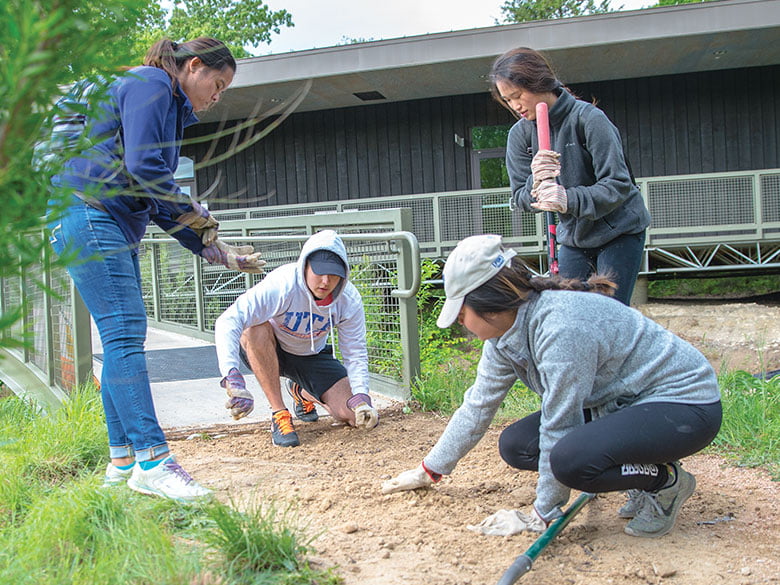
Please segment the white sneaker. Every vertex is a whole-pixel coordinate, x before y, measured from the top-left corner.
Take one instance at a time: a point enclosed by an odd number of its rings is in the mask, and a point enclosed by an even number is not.
[[[106,469],[104,476],[102,487],[113,487],[125,484],[132,474],[134,467],[125,470],[121,469],[109,462]]]
[[[160,463],[151,469],[143,470],[139,464],[134,465],[131,477],[127,481],[128,487],[143,494],[159,496],[181,502],[191,502],[211,495],[212,491],[200,485],[177,463],[173,455],[169,455]]]

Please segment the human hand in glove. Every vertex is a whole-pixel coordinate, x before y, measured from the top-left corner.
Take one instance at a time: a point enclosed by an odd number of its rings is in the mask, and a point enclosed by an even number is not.
[[[189,227],[201,237],[202,244],[207,247],[213,244],[217,239],[219,223],[212,217],[206,209],[191,197],[190,202],[193,210],[183,214],[174,219],[176,222]]]
[[[225,406],[230,411],[233,418],[237,421],[251,413],[254,407],[254,402],[252,394],[247,390],[243,376],[237,368],[231,368],[229,374],[221,380],[220,384],[226,391],[229,398]]]
[[[560,154],[551,150],[539,150],[534,156],[531,163],[531,169],[533,177],[533,191],[537,188],[542,181],[549,180],[553,180],[560,175],[561,168],[560,159]]]
[[[477,532],[488,535],[506,536],[516,534],[524,531],[537,532],[542,532],[546,529],[547,524],[537,512],[534,507],[529,515],[517,510],[508,510],[502,509],[489,516],[476,525],[468,525],[467,529]]]
[[[221,264],[226,267],[235,270],[248,273],[261,274],[266,263],[265,261],[260,259],[261,252],[254,252],[254,248],[250,245],[244,246],[232,246],[217,239],[209,246],[202,249],[201,256],[210,264]]]
[[[366,393],[357,393],[347,400],[347,405],[355,414],[355,427],[362,428],[368,430],[374,428],[379,423],[379,415],[372,405],[371,399]]]
[[[442,475],[434,472],[428,469],[423,462],[418,467],[403,472],[394,478],[386,481],[382,484],[382,494],[389,494],[402,491],[411,490],[424,487],[428,487],[434,483],[440,481]]]
[[[537,201],[531,204],[531,207],[544,211],[566,213],[567,209],[567,198],[566,191],[564,187],[551,180],[544,180],[531,194]]]

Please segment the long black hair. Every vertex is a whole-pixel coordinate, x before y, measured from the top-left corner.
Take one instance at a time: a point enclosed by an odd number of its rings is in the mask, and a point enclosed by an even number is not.
[[[464,304],[481,316],[518,308],[527,301],[533,292],[541,292],[545,290],[568,290],[598,293],[607,296],[613,296],[618,286],[606,275],[594,274],[586,281],[564,278],[557,275],[548,277],[534,276],[522,260],[515,255],[509,263],[487,282],[467,294],[464,299]]]

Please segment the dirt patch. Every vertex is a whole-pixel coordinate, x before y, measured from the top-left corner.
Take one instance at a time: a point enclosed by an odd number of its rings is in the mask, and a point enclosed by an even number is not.
[[[310,534],[317,534],[314,561],[325,567],[336,566],[346,585],[479,585],[496,583],[508,565],[534,541],[532,534],[498,537],[477,535],[465,528],[501,508],[528,509],[533,503],[536,474],[511,470],[500,460],[496,445],[502,426],[497,424],[459,464],[454,473],[432,489],[383,496],[379,490],[383,480],[420,463],[446,426],[446,418],[420,413],[405,414],[399,406],[383,411],[381,424],[369,434],[342,426],[333,426],[328,418],[296,425],[303,445],[289,450],[272,446],[266,423],[249,424],[236,431],[228,427],[211,429],[211,439],[172,440],[172,448],[186,468],[225,499],[270,498],[293,503]],[[537,560],[531,573],[520,581],[542,585],[583,584],[594,585],[678,583],[688,585],[780,583],[780,486],[760,470],[733,467],[715,455],[705,454],[686,459],[683,465],[697,477],[697,491],[683,508],[674,531],[661,539],[639,539],[625,535],[616,512],[624,500],[621,494],[604,494],[589,504]],[[780,368],[780,315],[777,307],[739,304],[675,305],[666,303],[643,305],[642,311],[698,346],[716,367],[740,368],[753,372]]]

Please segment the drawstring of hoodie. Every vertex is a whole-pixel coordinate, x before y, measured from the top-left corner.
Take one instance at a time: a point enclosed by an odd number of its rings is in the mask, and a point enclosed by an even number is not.
[[[310,348],[313,353],[315,350],[314,340],[313,327],[314,326],[313,319],[312,295],[308,295],[310,322],[309,326],[310,334]]]
[[[334,326],[333,325],[330,304],[328,307],[328,320],[330,328],[330,334],[332,350],[332,355],[334,359],[336,359],[335,344]]]
[[[313,327],[314,326],[313,319],[313,315],[312,296],[308,294],[310,322],[309,326],[310,334],[310,347],[312,352],[315,351]],[[332,348],[332,355],[335,360],[336,358],[335,343],[335,337],[332,319],[331,306],[327,306],[328,312],[328,319],[330,339]]]

